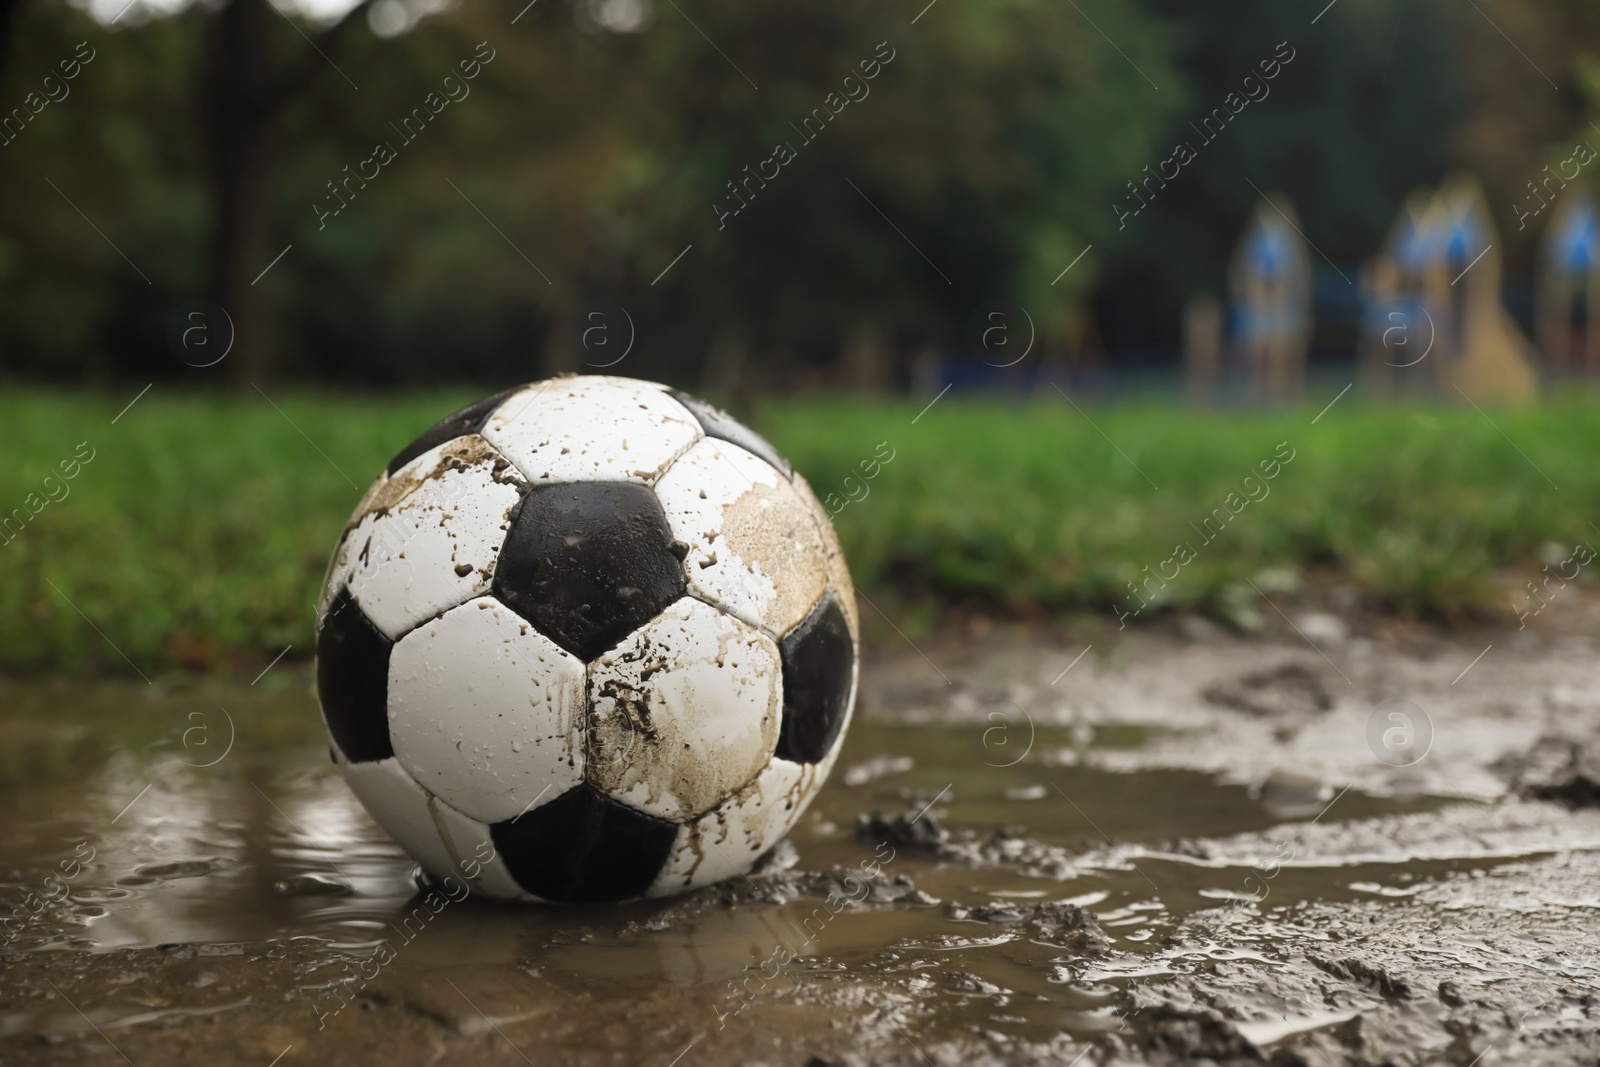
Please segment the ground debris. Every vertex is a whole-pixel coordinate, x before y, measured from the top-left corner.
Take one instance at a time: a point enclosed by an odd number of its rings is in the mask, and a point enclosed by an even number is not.
[[[981,836],[969,834],[958,838],[945,829],[936,816],[907,811],[896,813],[869,812],[857,814],[856,837],[862,841],[889,845],[895,848],[932,856],[943,862],[979,869],[1012,868],[1025,875],[1061,881],[1078,876],[1086,865],[1081,863],[1067,849],[1030,839],[1021,828],[1001,827]],[[1105,859],[1109,863],[1121,862],[1114,855]]]
[[[1262,1061],[1262,1054],[1231,1023],[1213,1011],[1202,1008],[1185,1009],[1167,1004],[1159,1004],[1141,1011],[1139,1019],[1143,1033],[1143,1044],[1148,1049],[1171,1054],[1186,1062],[1194,1062],[1202,1058],[1220,1063],[1253,1063]]]
[[[1208,702],[1263,717],[1302,716],[1325,712],[1333,707],[1334,701],[1318,672],[1307,665],[1292,662],[1246,675],[1205,689],[1202,694]]]
[[[1077,877],[1085,868],[1066,849],[1034,840],[1011,828],[1001,828],[981,837],[948,843],[940,851],[940,859],[976,868],[1014,868],[1024,875],[1062,881]]]
[[[1592,910],[1552,906],[1529,911],[1518,885],[1535,877],[1553,900],[1585,898],[1600,861],[1592,852],[1523,861],[1529,872],[1477,878],[1465,872],[1447,876],[1412,896],[1356,904],[1303,904],[1276,917],[1236,911],[1201,911],[1188,918],[1155,957],[1169,969],[1126,988],[1123,1026],[1107,1041],[1125,1044],[1147,1062],[1388,1067],[1480,1063],[1592,1064],[1600,1036],[1593,986],[1600,960],[1591,944],[1598,929]]]
[[[1307,958],[1313,965],[1333,976],[1347,979],[1371,988],[1382,996],[1402,999],[1412,997],[1411,986],[1403,979],[1395,977],[1382,967],[1368,964],[1356,958],[1335,958],[1308,952]]]
[[[1008,926],[1016,925],[1031,940],[1063,947],[1083,956],[1103,956],[1110,952],[1110,941],[1101,930],[1095,914],[1076,905],[1048,900],[1031,906],[1020,906],[1009,904],[988,904],[969,907],[953,903],[946,906],[946,917],[954,921],[980,922]]]
[[[835,866],[826,871],[787,871],[760,879],[751,890],[750,902],[768,902],[781,903],[800,898],[829,900],[843,898],[854,902],[879,904],[905,902],[926,905],[938,904],[936,899],[918,890],[911,878],[903,873],[891,875],[844,866]]]
[[[936,906],[940,900],[918,889],[911,877],[902,873],[890,875],[879,866],[869,864],[864,868],[836,866],[824,871],[789,869],[713,884],[666,903],[646,918],[630,920],[616,929],[619,936],[634,936],[647,932],[655,932],[692,921],[710,913],[762,905],[778,905],[800,900],[844,901],[850,904],[911,904],[921,906]]]
[[[1007,992],[1003,988],[972,973],[963,971],[955,971],[944,974],[944,985],[947,991],[961,995],[990,997],[1002,995]]]
[[[1493,768],[1506,777],[1512,789],[1531,798],[1561,803],[1571,808],[1600,807],[1600,732],[1583,737],[1548,734],[1541,737],[1526,753],[1504,757]]]
[[[951,836],[932,813],[909,811],[894,813],[871,812],[857,814],[856,837],[864,842],[884,842],[897,849],[939,852]]]

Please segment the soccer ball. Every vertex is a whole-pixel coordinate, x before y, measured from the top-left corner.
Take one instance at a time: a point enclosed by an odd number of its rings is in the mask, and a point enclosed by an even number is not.
[[[859,629],[853,589],[830,519],[802,477],[761,436],[699,399],[654,383],[617,377],[554,378],[486,398],[447,417],[400,451],[361,500],[344,531],[322,586],[316,648],[317,689],[334,761],[369,814],[437,881],[499,898],[564,902],[609,901],[669,895],[745,872],[796,823],[830,771],[854,707]]]

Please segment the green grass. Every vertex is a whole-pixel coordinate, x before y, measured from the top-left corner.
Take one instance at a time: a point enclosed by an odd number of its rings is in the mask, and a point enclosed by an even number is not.
[[[1182,543],[1195,555],[1164,588],[1150,581],[1144,620],[1166,607],[1235,615],[1272,576],[1312,569],[1343,574],[1376,607],[1452,619],[1493,607],[1491,578],[1499,567],[1532,562],[1541,543],[1600,542],[1600,399],[1573,394],[1532,412],[1489,411],[1495,425],[1470,409],[1363,408],[1352,395],[1312,425],[1316,409],[1257,412],[1199,412],[1147,404],[1076,410],[1064,403],[967,402],[948,396],[913,425],[921,401],[805,400],[770,404],[756,420],[824,496],[846,497],[846,479],[885,442],[895,455],[835,519],[857,581],[870,597],[884,591],[927,608],[971,602],[1028,613],[1133,609],[1127,583],[1158,573]],[[368,481],[399,447],[465,397],[436,395],[383,398],[274,395],[281,413],[259,396],[183,396],[157,387],[113,426],[128,396],[79,397],[16,389],[0,400],[10,461],[0,471],[0,517],[46,498],[44,479],[84,441],[96,455],[0,552],[0,670],[23,672],[155,672],[185,665],[257,668],[288,645],[309,652],[316,590],[341,525]],[[1282,441],[1295,457],[1208,543],[1197,529]]]

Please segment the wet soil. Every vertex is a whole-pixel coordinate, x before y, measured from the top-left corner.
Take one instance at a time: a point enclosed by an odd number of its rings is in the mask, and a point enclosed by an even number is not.
[[[679,899],[618,907],[541,909],[459,900],[428,908],[409,862],[365,816],[329,762],[306,672],[280,665],[257,684],[105,685],[0,682],[0,784],[9,814],[0,834],[0,1064],[417,1064],[732,1065],[1260,1063],[1344,1067],[1600,1063],[1600,672],[1592,619],[1457,636],[1309,627],[1315,646],[1288,625],[1249,641],[1202,624],[1068,637],[1013,630],[884,646],[863,667],[861,705],[839,768],[795,833],[753,874]]]

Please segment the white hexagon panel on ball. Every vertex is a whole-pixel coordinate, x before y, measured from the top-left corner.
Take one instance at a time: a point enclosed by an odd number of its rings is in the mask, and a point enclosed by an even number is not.
[[[684,565],[691,592],[779,639],[802,621],[821,596],[827,581],[826,549],[805,499],[785,477],[769,463],[735,444],[707,437],[698,442],[674,464],[656,488],[676,539],[689,546]]]
[[[651,895],[666,895],[705,885],[744,873],[789,832],[805,812],[828,768],[774,758],[756,778],[700,818],[682,826],[670,858],[651,889]]]
[[[600,790],[633,808],[669,820],[690,819],[704,813],[756,776],[769,761],[778,741],[781,700],[781,666],[777,648],[769,638],[739,620],[693,598],[685,596],[589,666],[590,713],[589,778]]]
[[[512,509],[520,500],[523,478],[482,438],[475,435],[455,439],[423,452],[386,477],[365,499],[344,539],[325,584],[324,602],[342,587],[385,636],[395,641],[418,623],[488,590]]]
[[[388,712],[390,737],[397,759],[423,787],[467,816],[488,824],[510,819],[582,782],[584,774],[585,693],[583,664],[493,597],[482,597],[458,606],[412,631],[395,645],[389,664]]]
[[[340,767],[351,790],[377,823],[434,879],[441,879],[455,872],[456,861],[429,808],[430,796],[392,757],[384,760],[353,763],[340,760]]]
[[[482,434],[521,470],[530,482],[627,481],[650,484],[701,435],[694,416],[657,386],[624,378],[584,376],[553,379],[528,387],[504,401],[485,422]]]

